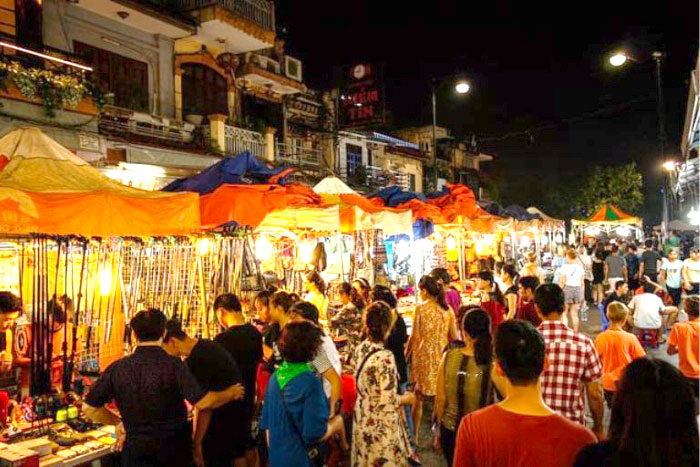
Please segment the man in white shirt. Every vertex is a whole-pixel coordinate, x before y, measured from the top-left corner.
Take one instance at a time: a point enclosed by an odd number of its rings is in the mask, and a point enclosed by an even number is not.
[[[655,329],[659,330],[659,338],[663,337],[663,320],[662,315],[665,314],[665,307],[663,302],[659,296],[654,293],[655,286],[647,283],[644,287],[644,293],[635,296],[628,305],[632,313],[631,318],[634,327],[642,330]]]
[[[698,248],[696,246],[690,250],[690,257],[684,261],[682,271],[683,288],[688,295],[695,295],[700,293],[700,254]]]

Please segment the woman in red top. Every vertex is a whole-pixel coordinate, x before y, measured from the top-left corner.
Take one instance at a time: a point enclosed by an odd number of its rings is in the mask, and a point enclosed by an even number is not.
[[[487,312],[491,319],[491,328],[493,333],[501,322],[503,322],[506,309],[506,304],[505,299],[502,293],[495,283],[493,274],[489,271],[481,271],[478,276],[477,288],[481,295],[481,308]]]

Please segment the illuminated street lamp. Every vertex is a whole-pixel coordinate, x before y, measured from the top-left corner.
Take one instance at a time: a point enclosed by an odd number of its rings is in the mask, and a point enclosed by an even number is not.
[[[624,65],[628,58],[624,53],[618,53],[613,55],[612,55],[609,60],[610,64],[616,67],[618,67]]]
[[[662,168],[666,171],[669,172],[673,172],[675,169],[677,165],[676,161],[670,160],[662,164]]]
[[[437,192],[438,181],[437,162],[437,139],[436,135],[437,121],[436,98],[436,91],[438,87],[452,77],[448,77],[441,80],[437,79],[431,79],[432,107],[432,132],[433,140],[432,161],[434,176],[435,188]],[[461,95],[465,95],[470,92],[471,86],[465,79],[459,79],[456,83],[454,88],[457,94]]]
[[[665,159],[666,151],[666,129],[665,118],[666,118],[664,101],[662,73],[663,63],[665,56],[664,52],[656,50],[651,53],[651,58],[655,63],[655,76],[657,97],[658,147],[660,156]],[[667,188],[666,188],[669,172],[675,170],[675,162],[668,161],[663,164],[665,171],[665,182],[662,189],[663,199],[663,213],[662,236],[665,239],[667,235],[668,213]],[[628,61],[640,62],[637,57],[633,57],[623,52],[617,52],[609,57],[610,64],[615,67],[621,67]]]
[[[455,89],[458,94],[467,94],[470,90],[470,86],[468,82],[464,81],[460,81],[456,84]]]

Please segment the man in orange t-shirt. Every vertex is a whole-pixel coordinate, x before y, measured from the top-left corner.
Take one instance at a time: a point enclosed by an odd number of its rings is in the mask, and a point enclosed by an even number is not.
[[[700,355],[699,357],[700,349],[700,296],[696,295],[691,295],[686,297],[683,303],[683,308],[689,318],[688,321],[675,324],[672,329],[668,341],[667,353],[670,355],[679,354],[679,368],[684,377],[687,379],[696,401],[696,413],[698,413],[698,393],[700,389]]]
[[[603,365],[603,374],[602,383],[605,399],[611,408],[614,394],[616,390],[617,382],[621,377],[626,366],[634,360],[646,356],[645,352],[639,341],[635,335],[624,330],[624,325],[630,312],[626,305],[620,302],[615,301],[608,304],[606,314],[611,324],[609,329],[597,336],[594,343]]]
[[[545,367],[545,342],[541,334],[528,322],[521,320],[508,320],[500,324],[495,340],[496,357],[492,373],[494,385],[507,397],[501,403],[478,410],[463,417],[458,429],[453,467],[510,466],[529,466],[568,467],[572,465],[579,451],[586,446],[596,442],[595,435],[585,427],[558,414],[544,403],[541,391],[540,377]]]

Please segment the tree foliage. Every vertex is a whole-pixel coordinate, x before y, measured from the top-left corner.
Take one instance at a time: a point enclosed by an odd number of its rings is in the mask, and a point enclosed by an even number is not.
[[[594,166],[589,173],[575,200],[576,209],[587,215],[591,215],[604,203],[610,203],[626,211],[633,211],[642,205],[644,200],[642,175],[637,168],[636,163],[632,162],[621,166],[611,167]]]

